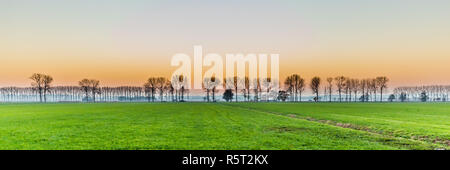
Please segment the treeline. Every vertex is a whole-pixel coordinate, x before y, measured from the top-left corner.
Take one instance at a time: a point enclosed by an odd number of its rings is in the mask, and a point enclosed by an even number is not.
[[[296,73],[285,78],[279,86],[279,91],[274,91],[270,79],[266,79],[261,82],[259,79],[251,80],[247,77],[242,78],[236,77],[220,80],[213,77],[206,77],[202,83],[203,91],[203,101],[208,102],[215,102],[222,99],[229,102],[235,101],[236,102],[282,101],[299,102],[309,101],[322,102],[366,102],[399,101],[403,102],[410,101],[448,101],[450,86],[431,86],[409,87],[398,87],[386,99],[382,97],[387,91],[389,78],[382,76],[374,78],[359,79],[342,76],[333,77],[329,77],[323,80],[319,77],[314,77],[308,81]],[[101,81],[94,79],[83,79],[78,82],[78,86],[52,86],[53,78],[49,75],[35,73],[30,78],[31,82],[31,87],[6,87],[0,88],[0,101],[5,102],[182,102],[190,100],[189,79],[183,76],[174,76],[170,80],[164,77],[151,77],[141,86],[125,86],[113,87],[101,86]],[[305,92],[308,88],[312,93],[314,97],[306,97]],[[222,93],[220,99],[218,92]]]
[[[417,102],[444,102],[449,101],[450,87],[450,85],[432,85],[428,86],[423,86],[399,87],[394,89],[394,94],[392,94],[389,98],[389,100],[393,99],[394,100],[402,102],[408,102],[406,101]]]
[[[185,88],[187,83],[178,83],[176,88],[172,87],[172,82],[163,77],[150,77],[143,86],[137,86],[101,87],[100,81],[95,79],[83,79],[78,82],[78,86],[52,86],[53,78],[49,75],[35,73],[30,78],[31,82],[31,87],[6,87],[0,88],[0,101],[5,102],[125,102],[164,101],[175,101],[180,102],[185,101],[186,97],[189,99],[189,90]],[[180,76],[176,78],[180,82],[184,82],[185,77]]]
[[[383,95],[386,91],[388,87],[387,84],[390,80],[386,77],[382,76],[374,78],[361,79],[351,78],[343,76],[339,76],[335,77],[327,77],[324,82],[320,77],[313,77],[309,83],[309,87],[315,96],[312,100],[316,102],[321,101],[326,101],[330,102],[334,101],[343,102],[356,102],[383,101]],[[296,102],[297,101],[301,102],[303,93],[308,86],[305,79],[297,74],[290,75],[284,80],[285,90],[279,92],[278,99],[285,101],[287,100]],[[379,101],[377,98],[379,95]]]

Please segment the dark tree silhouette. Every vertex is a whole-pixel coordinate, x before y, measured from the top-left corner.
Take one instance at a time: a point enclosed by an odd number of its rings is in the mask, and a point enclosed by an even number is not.
[[[374,98],[371,100],[376,102],[376,98],[377,90],[379,86],[378,87],[379,83],[378,85],[376,78],[374,79],[370,79],[370,81],[369,86],[373,94],[371,98]]]
[[[306,83],[305,79],[301,78],[298,80],[298,87],[297,91],[299,94],[299,100],[301,103],[302,99],[302,95],[305,90]]]
[[[344,76],[339,76],[335,78],[335,81],[337,89],[339,96],[339,102],[342,102],[342,91],[344,87],[346,79]]]
[[[401,93],[399,98],[401,102],[405,102],[407,98],[407,97],[406,93],[403,92]]]
[[[83,80],[79,81],[79,85],[81,89],[85,94],[85,97],[86,101],[90,101],[88,100],[89,98],[90,84],[90,80],[88,79],[81,79]]]
[[[288,92],[293,93],[293,95],[294,101],[301,101],[302,94],[305,89],[305,81],[302,77],[297,74],[294,74],[286,78],[285,83],[288,87]]]
[[[365,79],[363,79],[362,81],[361,79],[360,88],[362,92],[362,96],[360,97],[360,101],[362,102],[366,102],[367,96],[367,92],[366,90],[368,86],[368,81]]]
[[[290,95],[291,100],[292,102],[292,97],[295,97],[295,93],[293,96],[294,90],[295,92],[294,87],[295,89],[293,78],[292,80],[292,76],[289,76],[285,79],[284,84],[286,88],[287,86],[286,92],[292,95]]]
[[[386,87],[387,89],[387,83],[389,80],[387,77],[383,76],[379,77],[376,78],[376,83],[377,85],[380,89],[380,102],[384,101],[383,100],[383,91]]]
[[[319,77],[313,77],[310,84],[310,87],[313,92],[316,96],[314,99],[316,103],[317,102],[319,101],[319,91],[321,80]]]
[[[397,97],[393,94],[391,94],[388,99],[389,102],[393,102],[396,98]]]
[[[100,82],[99,80],[91,79],[86,79],[86,78],[79,81],[80,90],[85,93],[85,99],[88,103],[90,101],[89,96],[89,92],[91,92],[92,98],[92,102],[95,102],[96,100],[96,94],[100,94],[101,93],[101,89],[99,86]]]
[[[223,99],[227,101],[228,102],[232,100],[233,99],[233,95],[234,95],[231,89],[226,89],[223,95]]]
[[[155,93],[157,86],[157,78],[151,77],[150,77],[144,85],[145,92],[147,95],[149,103],[151,99],[152,102],[154,102],[155,97]]]
[[[99,80],[91,79],[90,81],[89,79],[90,85],[92,96],[92,101],[95,102],[96,102],[96,94],[100,94],[101,92],[99,86],[100,82]]]
[[[354,101],[357,102],[358,98],[357,99],[358,92],[360,88],[360,84],[361,84],[359,79],[351,79],[351,85],[352,83],[351,88],[352,86],[351,90],[354,94]]]
[[[332,100],[332,89],[333,83],[332,85],[333,79],[334,78],[330,77],[328,79],[327,77],[328,86],[329,100],[330,103]]]
[[[43,80],[45,75],[44,74],[34,73],[30,78],[33,82],[31,84],[33,88],[33,90],[37,91],[39,94],[39,101],[42,102],[43,100],[42,101],[43,93],[44,85]]]
[[[283,102],[287,100],[286,99],[288,98],[288,93],[285,91],[279,91],[278,94],[277,99],[283,101]]]
[[[50,93],[51,91],[50,92],[51,88],[51,83],[53,82],[53,78],[52,77],[48,75],[44,75],[42,80],[43,86],[43,90],[44,102],[47,102],[47,93]]]
[[[420,100],[423,102],[427,102],[429,98],[426,92],[424,90],[420,95]]]

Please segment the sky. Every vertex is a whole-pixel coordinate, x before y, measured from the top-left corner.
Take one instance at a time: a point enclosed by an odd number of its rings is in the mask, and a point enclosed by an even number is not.
[[[450,9],[450,1],[440,0],[313,0],[229,0],[225,1],[207,0],[162,1],[114,0],[0,0],[0,86],[29,86],[30,81],[27,77],[36,72],[52,75],[55,80],[54,85],[76,85],[78,81],[84,78],[95,78],[101,81],[101,85],[142,85],[149,76],[170,76],[177,67],[170,67],[170,59],[177,53],[184,53],[193,56],[193,45],[202,45],[204,53],[217,53],[224,56],[228,53],[280,53],[280,78],[296,72],[308,80],[314,76],[319,76],[323,78],[341,75],[358,78],[385,76],[390,78],[390,87],[409,85],[450,84]]]

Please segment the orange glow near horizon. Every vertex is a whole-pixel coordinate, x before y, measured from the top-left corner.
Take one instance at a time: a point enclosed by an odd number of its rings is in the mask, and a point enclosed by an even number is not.
[[[100,80],[102,85],[109,86],[116,86],[127,85],[140,86],[145,82],[148,77],[155,76],[169,77],[176,68],[170,66],[171,55],[155,59],[155,57],[123,58],[117,56],[110,59],[99,57],[90,59],[86,56],[81,59],[66,57],[61,54],[59,58],[48,55],[45,57],[39,57],[23,60],[18,57],[11,58],[3,60],[3,67],[0,68],[0,86],[29,86],[31,81],[27,78],[33,73],[45,73],[53,76],[55,80],[54,85],[77,85],[79,80],[86,78],[95,78]],[[450,59],[444,57],[440,58],[412,57],[408,59],[383,57],[377,57],[375,53],[371,58],[343,57],[337,56],[333,58],[316,55],[312,57],[300,52],[296,54],[280,54],[280,78],[284,79],[288,75],[296,73],[308,80],[314,76],[318,76],[324,78],[342,75],[355,78],[369,78],[379,76],[388,76],[391,80],[389,84],[391,87],[407,85],[450,84],[446,77],[450,72],[446,64],[450,63]],[[204,68],[204,72],[208,68]]]

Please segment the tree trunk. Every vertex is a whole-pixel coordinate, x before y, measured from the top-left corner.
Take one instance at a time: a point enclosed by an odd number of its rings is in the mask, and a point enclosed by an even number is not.
[[[380,91],[380,102],[383,102],[383,88],[381,88]]]
[[[235,89],[236,97],[235,96],[235,101],[238,102],[238,90],[236,85]]]
[[[339,90],[339,102],[342,102],[341,90]]]
[[[42,104],[42,91],[40,89],[39,92],[40,101]]]

